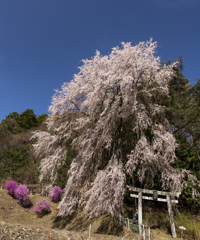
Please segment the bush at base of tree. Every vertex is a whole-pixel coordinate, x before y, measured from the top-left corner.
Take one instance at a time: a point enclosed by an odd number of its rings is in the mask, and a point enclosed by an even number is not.
[[[13,196],[14,196],[15,191],[18,186],[16,182],[12,181],[10,181],[6,183],[5,188],[6,189],[8,190],[10,195]]]
[[[54,187],[50,192],[50,196],[53,202],[57,202],[61,200],[62,193],[62,189],[58,186],[59,187]]]
[[[27,186],[28,185],[20,185],[15,189],[14,196],[18,201],[21,206],[26,207],[30,205],[31,203],[28,197],[29,190]]]
[[[35,213],[39,216],[42,216],[50,212],[51,212],[51,208],[49,203],[48,200],[44,199],[36,203],[34,209]]]

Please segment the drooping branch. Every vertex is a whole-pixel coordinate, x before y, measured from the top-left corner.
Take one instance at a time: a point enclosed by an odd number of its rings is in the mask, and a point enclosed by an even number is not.
[[[77,109],[79,111],[82,113],[86,116],[88,115],[84,112],[82,111],[81,111],[79,107],[78,107],[76,103],[75,103],[71,100],[69,101],[73,104],[75,104],[74,105]]]
[[[40,180],[47,176],[55,183],[56,172],[62,164],[63,160],[67,154],[66,143],[71,141],[71,147],[78,153],[72,160],[68,174],[69,176],[64,192],[63,198],[58,208],[58,215],[64,217],[68,216],[78,207],[85,206],[86,213],[95,216],[105,213],[119,214],[123,206],[123,201],[127,176],[132,177],[136,175],[139,182],[153,186],[155,183],[155,179],[159,179],[163,188],[176,190],[181,188],[180,175],[173,167],[175,156],[176,141],[172,133],[168,131],[168,122],[164,115],[158,121],[154,121],[158,113],[162,110],[162,106],[155,102],[152,95],[158,97],[168,96],[168,85],[174,73],[173,64],[160,69],[160,59],[154,56],[156,45],[152,40],[133,46],[129,43],[122,43],[122,50],[118,47],[113,48],[109,56],[101,56],[99,51],[91,60],[84,60],[79,72],[70,83],[64,84],[61,91],[57,91],[50,108],[52,113],[47,120],[48,132],[36,132],[37,144],[33,145],[35,151],[42,156]],[[72,108],[83,114],[70,114]],[[57,113],[62,109],[64,118]],[[154,139],[150,140],[151,136],[155,136]]]
[[[200,111],[195,117],[191,119],[185,124],[179,128],[177,130],[173,131],[173,135],[174,134],[178,131],[182,129],[186,126],[188,125],[200,115]]]

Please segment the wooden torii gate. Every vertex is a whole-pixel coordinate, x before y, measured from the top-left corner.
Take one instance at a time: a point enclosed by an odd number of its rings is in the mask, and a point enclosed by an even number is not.
[[[139,230],[141,234],[142,218],[142,199],[159,201],[166,202],[167,202],[169,216],[171,227],[172,236],[175,238],[176,238],[176,233],[173,215],[171,204],[171,202],[178,203],[178,200],[172,200],[171,201],[170,196],[174,196],[178,198],[181,193],[181,192],[174,193],[161,191],[151,190],[144,189],[128,186],[127,187],[130,191],[137,192],[138,192],[138,195],[134,194],[130,194],[130,197],[138,198],[138,218]],[[143,193],[150,194],[154,195],[152,196],[154,197],[142,196]],[[158,195],[164,196],[167,198],[158,198]]]

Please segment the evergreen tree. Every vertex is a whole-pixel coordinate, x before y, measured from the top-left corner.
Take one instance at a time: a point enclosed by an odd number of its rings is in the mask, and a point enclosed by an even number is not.
[[[32,127],[38,126],[38,122],[37,117],[34,113],[33,109],[27,109],[19,115],[16,120],[17,120],[18,125],[22,128],[25,129],[30,129]]]
[[[193,85],[189,83],[189,79],[186,78],[183,74],[184,67],[183,63],[183,59],[182,54],[178,59],[178,64],[174,68],[175,73],[169,84],[169,97],[166,99],[162,99],[162,104],[166,106],[165,110],[166,116],[169,121],[170,125],[170,129],[173,133],[176,140],[178,144],[176,148],[176,155],[175,168],[181,168],[186,169],[190,171],[200,180],[200,81],[198,80],[196,84]],[[188,204],[194,204],[198,206],[200,203],[194,200],[194,193],[191,188],[185,187],[182,193],[182,198],[186,199]],[[188,182],[188,184],[194,187],[192,183],[186,178]],[[195,184],[199,192],[200,188]],[[170,60],[165,64],[170,64]]]

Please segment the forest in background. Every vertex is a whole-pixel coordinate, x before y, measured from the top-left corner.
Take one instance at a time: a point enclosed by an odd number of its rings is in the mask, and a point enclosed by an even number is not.
[[[171,126],[175,127],[169,131],[173,132],[173,134],[178,144],[176,151],[176,160],[174,164],[174,168],[190,170],[200,181],[200,79],[198,79],[194,85],[190,84],[188,79],[183,75],[184,65],[182,55],[178,59],[178,64],[175,68],[176,74],[169,83],[169,98],[158,98],[155,95],[155,101],[161,105],[165,106],[164,110],[167,118]],[[33,152],[32,146],[33,140],[30,140],[33,131],[38,130],[46,131],[45,119],[49,115],[43,114],[37,117],[32,109],[28,109],[20,114],[16,112],[9,113],[0,124],[0,180],[11,179],[20,183],[34,184],[39,182],[39,171],[40,159],[36,158]],[[63,188],[65,187],[68,177],[68,170],[72,160],[77,153],[72,149],[70,143],[66,147],[68,153],[65,160],[64,158],[65,163],[58,172],[57,184]],[[194,193],[189,188],[185,188],[181,194],[181,198],[183,202],[192,207],[199,207],[200,203],[199,196],[196,201],[193,198]],[[155,187],[156,189],[160,187],[158,183]],[[172,62],[168,60],[167,65]]]

